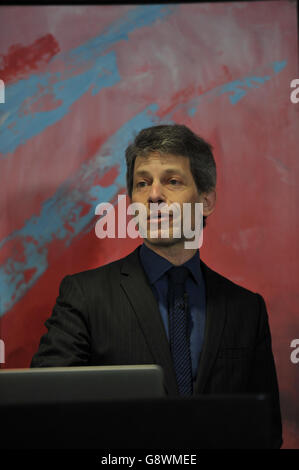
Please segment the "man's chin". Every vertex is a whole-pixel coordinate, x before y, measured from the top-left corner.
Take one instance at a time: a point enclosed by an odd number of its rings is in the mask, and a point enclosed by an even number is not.
[[[171,237],[163,238],[160,236],[158,237],[146,237],[145,240],[150,244],[154,246],[173,246],[183,241],[179,238],[175,238]]]

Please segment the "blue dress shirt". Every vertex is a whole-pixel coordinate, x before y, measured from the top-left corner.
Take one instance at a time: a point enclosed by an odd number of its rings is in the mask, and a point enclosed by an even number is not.
[[[205,286],[200,264],[199,248],[192,258],[182,265],[188,268],[191,274],[187,279],[185,288],[188,295],[188,307],[190,314],[190,344],[193,381],[195,381],[200,356],[204,338],[205,323],[206,311]],[[149,248],[143,243],[139,248],[139,257],[158,304],[168,340],[169,340],[168,309],[167,301],[168,283],[167,271],[174,265],[166,259],[159,255]]]

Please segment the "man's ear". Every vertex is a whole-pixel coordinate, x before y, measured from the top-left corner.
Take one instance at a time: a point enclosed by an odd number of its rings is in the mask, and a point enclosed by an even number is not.
[[[213,190],[207,193],[202,193],[201,195],[200,202],[204,203],[203,204],[203,216],[209,216],[214,211],[216,203],[216,192],[217,191]]]

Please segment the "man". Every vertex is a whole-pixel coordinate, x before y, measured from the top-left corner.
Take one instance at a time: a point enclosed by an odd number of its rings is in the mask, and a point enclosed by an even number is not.
[[[32,360],[31,367],[60,366],[147,364],[156,363],[163,367],[166,393],[170,396],[200,394],[269,393],[272,399],[273,430],[272,435],[273,446],[278,448],[282,445],[279,394],[265,302],[261,296],[235,284],[212,270],[200,259],[198,248],[187,247],[184,232],[178,237],[174,236],[174,216],[170,216],[169,237],[162,236],[162,223],[159,219],[155,234],[148,223],[144,243],[127,256],[104,266],[66,277],[62,281],[58,298],[51,317],[45,324],[49,332],[42,337],[39,349]],[[150,217],[153,203],[162,204],[160,212],[175,203],[181,207],[188,202],[191,206],[191,226],[196,230],[196,208],[198,203],[202,203],[204,223],[215,207],[216,168],[211,146],[183,125],[161,125],[142,130],[126,151],[128,194],[132,202],[144,204]]]

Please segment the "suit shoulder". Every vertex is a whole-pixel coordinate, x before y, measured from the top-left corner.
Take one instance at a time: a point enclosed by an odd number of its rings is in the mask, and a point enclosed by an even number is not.
[[[229,296],[242,298],[247,300],[251,299],[256,301],[257,296],[261,295],[248,289],[234,282],[228,278],[210,268],[206,264],[202,262],[202,266],[204,274],[208,279],[213,281],[213,283],[218,285],[219,288],[224,289]]]
[[[111,280],[111,279],[115,281],[120,272],[123,262],[126,257],[118,259],[101,266],[72,274],[65,277],[71,279],[80,284],[93,284],[96,282],[107,280]]]

